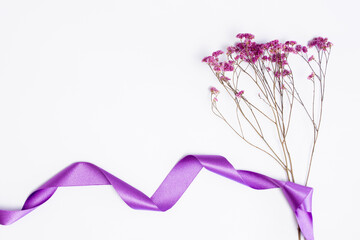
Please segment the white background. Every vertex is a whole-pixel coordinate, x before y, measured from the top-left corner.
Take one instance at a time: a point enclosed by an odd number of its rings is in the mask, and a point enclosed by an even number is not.
[[[334,45],[328,72],[324,118],[309,185],[315,188],[313,202],[316,239],[359,239],[359,221],[359,133],[359,57],[360,53],[358,23],[359,17],[357,1],[212,1],[79,1],[6,1],[0,0],[0,209],[18,209],[29,194],[38,186],[67,165],[76,161],[87,161],[97,164],[151,196],[173,165],[185,154],[219,154],[225,156],[239,169],[254,170],[279,179],[285,179],[281,170],[274,161],[243,143],[228,127],[211,113],[208,86],[218,86],[206,65],[201,62],[202,57],[235,41],[235,35],[240,32],[252,32],[261,42],[277,38],[281,40],[296,40],[304,44],[315,35],[328,36]],[[25,239],[281,239],[297,239],[294,216],[279,190],[256,191],[204,171],[198,177],[174,208],[165,213],[135,211],[127,207],[109,186],[59,189],[50,201],[13,225],[0,228],[0,240]],[[299,178],[304,178],[306,163],[305,159],[297,165]],[[301,147],[308,142],[299,141],[294,145]]]

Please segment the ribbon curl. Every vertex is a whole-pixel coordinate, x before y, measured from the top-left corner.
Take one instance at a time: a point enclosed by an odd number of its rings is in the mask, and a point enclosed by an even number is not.
[[[304,237],[308,240],[313,240],[313,223],[311,209],[311,202],[313,190],[314,189],[290,182],[286,182],[274,179],[254,172],[241,170],[236,170],[224,157],[215,155],[188,155],[181,159],[173,168],[155,192],[150,198],[140,191],[106,171],[99,167],[93,164],[85,162],[77,162],[72,164],[57,174],[29,195],[24,204],[21,210],[9,211],[11,210],[0,210],[0,225],[9,225],[17,221],[50,199],[59,187],[101,185],[112,185],[118,194],[129,207],[140,210],[165,211],[173,207],[192,182],[203,167],[208,170],[222,176],[257,190],[280,188],[288,201],[295,215],[298,224]]]

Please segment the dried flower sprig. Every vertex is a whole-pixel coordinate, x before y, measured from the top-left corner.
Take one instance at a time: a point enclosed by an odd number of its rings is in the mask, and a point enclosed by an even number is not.
[[[242,33],[235,36],[240,40],[227,48],[226,53],[220,50],[214,52],[209,56],[205,57],[202,61],[208,65],[215,76],[235,104],[236,110],[237,127],[233,126],[221,112],[218,107],[218,99],[219,91],[215,87],[211,87],[211,103],[213,113],[223,120],[239,136],[247,143],[265,153],[277,162],[285,171],[289,181],[295,182],[293,159],[288,146],[288,133],[291,123],[292,114],[296,103],[302,107],[313,128],[312,145],[305,185],[307,186],[322,118],[326,72],[332,45],[327,38],[317,37],[308,42],[307,46],[301,45],[294,41],[288,41],[281,43],[278,39],[265,43],[258,43],[254,41],[254,35],[247,33]],[[308,80],[312,86],[312,98],[310,104],[306,104],[303,96],[295,85],[294,73],[288,61],[293,57],[297,57],[304,61],[309,71]],[[252,94],[245,94],[244,90],[239,88],[240,78],[248,78],[259,91],[258,97],[261,103],[251,100]],[[266,126],[270,123],[276,131],[276,140],[280,145],[281,153],[277,152],[269,140],[274,140],[274,136],[265,135]],[[260,140],[261,144],[257,144],[245,134],[245,124]],[[262,119],[269,123],[263,123]],[[224,61],[219,60],[224,57]]]

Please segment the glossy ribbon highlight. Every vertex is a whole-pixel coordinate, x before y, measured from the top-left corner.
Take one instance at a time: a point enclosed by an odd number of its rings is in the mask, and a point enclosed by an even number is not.
[[[296,219],[304,237],[308,240],[313,240],[313,225],[311,209],[312,188],[307,187],[289,182],[280,181],[254,172],[240,170],[236,170],[224,157],[215,155],[188,155],[180,160],[173,168],[155,192],[150,198],[140,191],[106,171],[93,164],[85,162],[79,162],[72,164],[57,174],[32,193],[26,200],[21,210],[10,211],[8,210],[0,210],[0,224],[5,225],[12,224],[32,211],[47,201],[56,191],[58,187],[101,185],[112,185],[118,194],[129,207],[140,210],[165,211],[174,206],[201,170],[203,168],[234,181],[255,189],[261,190],[265,189],[280,188],[285,196],[295,214]]]

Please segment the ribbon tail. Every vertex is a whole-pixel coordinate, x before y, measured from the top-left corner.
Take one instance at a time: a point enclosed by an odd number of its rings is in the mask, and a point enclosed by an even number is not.
[[[312,199],[313,189],[311,188],[300,185],[290,182],[286,182],[282,189],[282,190],[294,213],[298,224],[300,228],[302,233],[306,240],[314,240],[313,226],[312,209]]]
[[[313,227],[313,222],[312,213],[299,209],[295,212],[295,213],[297,221],[302,233],[306,240],[314,240]]]
[[[307,240],[314,240],[313,226],[312,207],[312,197],[313,191],[311,188],[311,190],[305,198],[301,205],[299,207],[295,212],[296,218],[299,226],[304,236]]]

